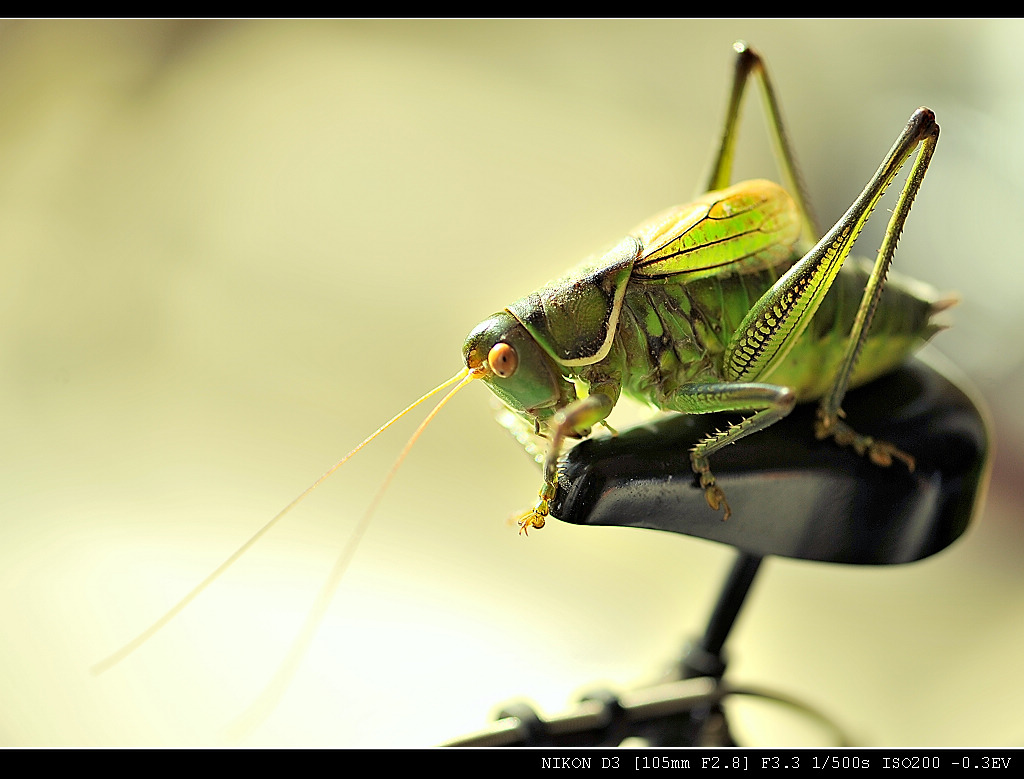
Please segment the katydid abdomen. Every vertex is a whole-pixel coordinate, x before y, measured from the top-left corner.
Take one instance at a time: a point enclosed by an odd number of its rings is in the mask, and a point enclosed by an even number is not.
[[[615,341],[606,361],[624,366],[623,393],[661,409],[683,384],[725,380],[722,363],[725,347],[754,303],[774,284],[785,270],[785,266],[682,283],[667,279],[633,279],[627,289]],[[815,401],[828,392],[843,354],[870,272],[860,262],[848,261],[807,327],[783,362],[765,380],[794,390],[798,402]],[[890,279],[880,300],[850,384],[856,387],[895,368],[941,327],[933,322],[933,314],[949,305],[928,286],[919,282]]]

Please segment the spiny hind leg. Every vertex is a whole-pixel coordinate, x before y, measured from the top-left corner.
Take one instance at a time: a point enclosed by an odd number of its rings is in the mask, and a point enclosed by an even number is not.
[[[833,437],[839,445],[849,446],[878,465],[890,466],[894,458],[900,460],[913,472],[915,463],[914,458],[888,443],[859,434],[844,421],[841,404],[849,386],[857,361],[868,334],[872,318],[879,301],[898,240],[937,143],[939,129],[930,110],[921,108],[913,115],[903,134],[862,196],[875,194],[879,197],[903,161],[918,146],[919,151],[892,213],[863,294],[834,383],[819,405],[815,431],[818,439]],[[892,168],[892,175],[885,176],[887,166]],[[849,214],[837,226],[848,220]]]
[[[690,456],[692,469],[697,475],[708,505],[715,511],[723,509],[723,522],[731,516],[731,510],[722,490],[710,468],[709,457],[727,445],[769,426],[790,413],[795,404],[795,394],[788,387],[757,383],[722,383],[684,385],[667,403],[667,407],[686,413],[736,412],[753,411],[752,415],[700,441],[691,451]]]
[[[933,113],[924,107],[914,113],[879,168],[847,212],[809,252],[789,269],[770,290],[754,303],[727,345],[723,358],[723,378],[736,382],[756,381],[769,376],[785,357],[808,325],[834,281],[871,213],[904,164],[917,153],[894,208],[870,274],[833,383],[821,401],[817,430],[819,438],[831,437],[868,455],[875,463],[886,464],[897,458],[911,465],[912,459],[891,445],[858,434],[841,420],[841,406],[879,301],[898,240],[935,149],[939,132]]]

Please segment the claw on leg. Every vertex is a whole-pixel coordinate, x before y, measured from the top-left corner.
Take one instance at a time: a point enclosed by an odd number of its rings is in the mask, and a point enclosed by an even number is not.
[[[731,515],[731,510],[725,498],[724,491],[713,482],[712,484],[705,486],[705,495],[707,502],[711,509],[716,511],[720,508],[724,508],[724,513],[722,517],[723,522],[728,520]]]
[[[545,483],[540,490],[537,504],[529,511],[520,516],[517,521],[520,535],[528,535],[529,529],[541,529],[546,523],[546,519],[550,512],[549,500],[554,497],[556,489],[554,485]]]
[[[520,535],[527,535],[530,528],[539,529],[545,525],[547,516],[549,512],[548,501],[541,499],[535,507],[521,516],[517,521]]]
[[[710,471],[707,461],[703,458],[691,458],[693,469],[699,476],[700,486],[704,489],[706,501],[711,509],[717,512],[720,508],[724,510],[722,521],[727,521],[731,515],[731,510],[725,498],[724,490],[717,486],[715,478]]]
[[[906,466],[911,473],[915,468],[915,459],[910,455],[900,450],[887,442],[871,440],[869,444],[867,453],[872,462],[880,466],[890,466],[895,458],[901,460]]]

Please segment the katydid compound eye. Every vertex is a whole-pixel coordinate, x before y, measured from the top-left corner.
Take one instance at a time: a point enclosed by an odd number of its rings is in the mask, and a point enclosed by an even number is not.
[[[500,378],[508,378],[513,375],[517,368],[518,364],[518,356],[513,346],[503,342],[499,342],[490,349],[488,356],[488,364],[492,372]]]

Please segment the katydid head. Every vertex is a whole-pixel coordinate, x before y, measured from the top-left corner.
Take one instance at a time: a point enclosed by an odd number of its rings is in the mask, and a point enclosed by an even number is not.
[[[502,403],[528,421],[539,430],[547,426],[547,422],[557,410],[576,398],[575,387],[565,379],[557,363],[517,319],[506,310],[493,315],[476,327],[468,336],[462,348],[467,370],[482,373],[481,379]]]

